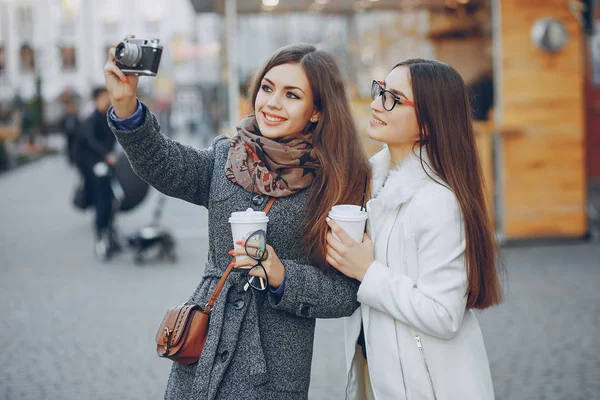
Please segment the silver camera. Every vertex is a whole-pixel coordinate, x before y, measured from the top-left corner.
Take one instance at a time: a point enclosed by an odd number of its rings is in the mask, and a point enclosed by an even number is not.
[[[159,39],[153,39],[149,40],[145,39],[126,38],[116,46],[115,59],[117,67],[122,70],[125,75],[148,76],[156,76],[158,71],[163,49],[163,46],[159,44]]]

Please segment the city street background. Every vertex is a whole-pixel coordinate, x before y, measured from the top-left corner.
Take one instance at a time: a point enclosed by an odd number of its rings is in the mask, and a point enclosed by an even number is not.
[[[71,206],[71,197],[78,176],[67,164],[63,154],[56,154],[0,175],[0,346],[0,400],[117,399],[162,399],[171,363],[155,356],[154,335],[166,309],[187,299],[200,279],[207,250],[206,210],[170,197],[165,204],[162,224],[172,230],[177,240],[178,263],[149,262],[142,266],[135,266],[131,252],[126,252],[107,263],[98,262],[93,255],[93,234],[92,213],[80,213]],[[510,275],[505,304],[480,314],[479,319],[482,325],[498,400],[583,400],[600,399],[600,267],[600,244],[572,241],[513,246],[503,249]],[[345,381],[341,320],[318,321],[310,394],[310,400],[342,400]],[[143,205],[130,214],[119,215],[118,224],[126,235],[150,222],[159,197],[158,192],[152,192]]]
[[[136,266],[130,250],[103,264],[94,257],[94,211],[80,212],[71,205],[79,175],[66,161],[64,138],[70,137],[73,159],[88,160],[80,145],[86,131],[79,126],[93,111],[92,89],[104,85],[103,69],[109,48],[131,33],[139,39],[158,39],[164,47],[157,77],[141,79],[137,94],[159,118],[163,132],[198,147],[206,146],[216,133],[230,133],[251,108],[248,100],[250,79],[273,52],[284,45],[309,43],[333,55],[340,67],[356,125],[362,134],[370,122],[370,82],[384,79],[394,64],[410,58],[434,59],[450,64],[460,73],[468,87],[473,114],[473,126],[494,228],[506,243],[503,250],[508,270],[506,302],[479,314],[498,400],[600,400],[600,105],[600,1],[437,0],[0,0],[0,347],[0,400],[161,400],[172,363],[156,356],[154,338],[166,309],[187,300],[201,278],[207,250],[207,211],[179,200],[167,198],[161,223],[176,237],[178,263],[152,261]],[[317,321],[310,400],[342,400],[345,383],[341,320]],[[142,204],[116,219],[123,234],[128,235],[149,224],[161,197],[153,188]],[[362,136],[363,148],[372,156],[381,144]]]

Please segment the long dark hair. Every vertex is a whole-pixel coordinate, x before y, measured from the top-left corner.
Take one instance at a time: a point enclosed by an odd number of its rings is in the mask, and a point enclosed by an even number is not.
[[[311,130],[315,152],[321,164],[321,168],[312,182],[303,225],[304,239],[303,246],[315,264],[321,267],[327,266],[326,257],[326,236],[329,228],[326,222],[327,215],[332,206],[338,204],[361,204],[365,178],[370,176],[370,168],[354,122],[341,73],[333,56],[310,45],[292,45],[278,49],[255,75],[251,84],[250,99],[253,111],[262,80],[268,71],[277,66],[290,63],[301,65],[309,81],[313,95],[314,105],[321,115],[317,123],[312,124]]]
[[[467,293],[467,308],[484,309],[500,303],[502,299],[502,290],[498,273],[504,271],[498,246],[488,212],[484,196],[484,181],[479,159],[471,120],[472,116],[467,88],[460,74],[449,65],[441,62],[421,59],[410,59],[398,64],[394,68],[403,66],[408,68],[413,92],[416,115],[420,132],[420,143],[427,152],[433,171],[446,183],[456,196],[464,217],[466,248],[465,252],[468,282]]]

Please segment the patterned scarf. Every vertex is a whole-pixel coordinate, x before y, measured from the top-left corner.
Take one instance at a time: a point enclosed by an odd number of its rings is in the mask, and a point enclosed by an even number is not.
[[[253,179],[255,179],[254,192],[273,197],[287,197],[310,185],[316,174],[316,170],[320,168],[320,163],[317,158],[313,156],[312,135],[307,133],[296,135],[292,137],[273,140],[265,137],[260,133],[255,117],[246,117],[237,128],[237,134],[229,140],[230,148],[227,162],[225,167],[226,177],[231,181],[238,184],[247,190],[251,192]]]

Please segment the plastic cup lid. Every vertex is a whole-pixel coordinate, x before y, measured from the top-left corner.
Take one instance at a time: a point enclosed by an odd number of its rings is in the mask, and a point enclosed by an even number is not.
[[[361,221],[368,218],[368,215],[365,209],[360,210],[360,206],[354,205],[337,205],[332,207],[331,211],[329,213],[329,217],[334,219],[338,219],[352,221]]]
[[[264,211],[255,211],[251,208],[246,209],[248,210],[237,212],[232,212],[231,216],[229,219],[229,223],[259,223],[268,222],[269,220]]]

